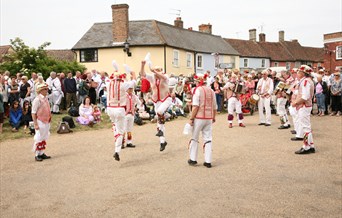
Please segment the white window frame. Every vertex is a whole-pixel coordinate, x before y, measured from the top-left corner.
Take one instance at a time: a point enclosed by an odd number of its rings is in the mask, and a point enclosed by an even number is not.
[[[341,60],[342,58],[342,46],[336,46],[336,60]]]
[[[172,63],[174,67],[179,67],[179,50],[173,50],[173,62]]]
[[[197,69],[203,69],[203,55],[201,54],[197,54],[196,61],[196,65]],[[201,60],[202,61],[199,61],[199,57]],[[200,64],[202,65],[199,65]]]
[[[321,63],[319,63],[321,62],[317,63],[317,67],[321,67]]]
[[[265,68],[266,66],[266,61],[267,60],[263,59],[261,61],[261,68]]]
[[[274,67],[278,67],[279,66],[279,62],[274,62]]]
[[[245,59],[244,57],[243,61],[243,65],[245,68],[248,67],[248,61],[249,63],[248,59]]]
[[[94,62],[98,62],[98,49],[83,49],[81,50],[80,51],[80,61],[81,63]],[[92,56],[92,59],[85,59],[87,58],[91,58]]]
[[[289,70],[291,69],[291,63],[290,62],[286,62],[286,69]]]
[[[192,68],[192,53],[187,52],[186,55],[186,67],[188,68]]]

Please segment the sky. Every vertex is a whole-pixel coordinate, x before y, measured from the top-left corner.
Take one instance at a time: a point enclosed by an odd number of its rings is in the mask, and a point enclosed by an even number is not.
[[[10,45],[10,40],[19,37],[30,47],[37,47],[46,42],[52,42],[48,49],[71,49],[91,27],[94,23],[105,22],[111,22],[112,17],[111,4],[129,4],[129,20],[156,20],[173,25],[175,18],[180,16],[184,23],[184,28],[192,27],[194,31],[198,29],[198,25],[211,23],[212,27],[212,33],[226,38],[249,39],[249,29],[257,29],[257,35],[262,32],[266,34],[266,41],[274,42],[278,40],[278,32],[281,30],[285,31],[285,40],[297,39],[303,46],[318,47],[323,47],[323,34],[342,31],[342,0],[234,0],[212,0],[208,1],[198,0],[146,0],[142,1],[136,0],[0,0],[0,45]]]

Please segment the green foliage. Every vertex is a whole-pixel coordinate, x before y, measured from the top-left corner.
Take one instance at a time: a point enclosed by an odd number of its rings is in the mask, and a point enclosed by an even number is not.
[[[0,71],[5,71],[7,70],[11,72],[11,75],[15,75],[18,71],[25,74],[30,74],[33,72],[38,72],[42,73],[44,78],[48,78],[51,71],[60,72],[68,72],[83,71],[86,67],[75,61],[71,62],[56,60],[52,58],[47,56],[45,49],[50,45],[49,41],[44,43],[36,49],[28,47],[20,38],[16,38],[10,41],[14,52],[4,56],[4,62],[0,64]]]

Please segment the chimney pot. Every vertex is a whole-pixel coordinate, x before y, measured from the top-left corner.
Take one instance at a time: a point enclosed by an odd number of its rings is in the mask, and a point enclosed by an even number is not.
[[[199,25],[199,32],[203,32],[205,33],[212,34],[212,26],[209,22],[208,24],[203,24]]]
[[[254,41],[256,41],[256,29],[250,29],[249,32],[249,40]]]
[[[285,40],[285,32],[283,31],[279,31],[279,42],[284,42]]]
[[[124,42],[128,39],[129,27],[128,8],[130,7],[126,4],[117,4],[111,6],[112,10],[112,27],[113,41],[116,42]]]
[[[179,28],[183,28],[183,20],[182,22],[181,17],[177,17],[175,21],[174,22],[174,26]]]
[[[194,28],[190,27],[187,29],[192,31],[193,29]]]
[[[266,41],[266,37],[265,33],[260,33],[259,36],[259,42],[265,42]]]

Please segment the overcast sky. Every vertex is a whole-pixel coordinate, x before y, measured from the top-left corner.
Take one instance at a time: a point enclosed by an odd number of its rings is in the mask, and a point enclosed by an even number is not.
[[[184,28],[192,27],[197,31],[200,24],[212,24],[213,34],[228,38],[248,39],[249,29],[256,28],[259,35],[261,28],[266,35],[266,41],[278,41],[278,30],[285,30],[285,40],[298,39],[303,46],[323,47],[323,34],[342,31],[342,0],[231,0],[212,0],[208,1],[194,0],[102,0],[0,0],[1,4],[0,19],[0,45],[10,44],[10,40],[20,36],[29,47],[36,47],[47,41],[52,43],[47,49],[71,49],[93,24],[97,22],[111,22],[111,5],[125,3],[129,4],[129,20],[147,20],[152,19],[171,24],[179,14],[184,22]]]

